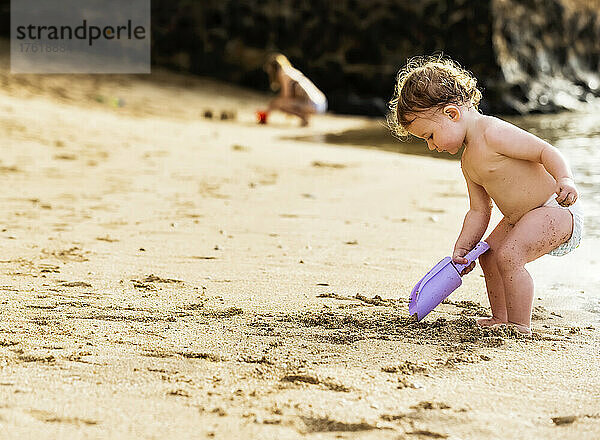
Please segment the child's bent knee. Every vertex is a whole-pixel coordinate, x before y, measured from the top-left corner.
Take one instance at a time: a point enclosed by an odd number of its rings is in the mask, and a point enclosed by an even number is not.
[[[479,257],[479,262],[481,267],[484,272],[494,270],[497,264],[496,261],[496,256],[494,252],[490,250]]]
[[[513,270],[520,267],[524,267],[525,262],[517,252],[510,246],[503,245],[496,252],[496,262],[498,269],[501,273]]]

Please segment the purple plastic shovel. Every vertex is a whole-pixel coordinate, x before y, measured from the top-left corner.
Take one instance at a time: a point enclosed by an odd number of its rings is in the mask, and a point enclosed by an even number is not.
[[[416,284],[411,293],[409,303],[409,314],[412,316],[416,314],[417,320],[421,320],[446,298],[457,288],[462,284],[461,271],[474,261],[482,254],[488,250],[489,246],[485,241],[481,241],[468,253],[464,256],[469,262],[465,264],[454,263],[451,257],[446,257],[438,263]]]

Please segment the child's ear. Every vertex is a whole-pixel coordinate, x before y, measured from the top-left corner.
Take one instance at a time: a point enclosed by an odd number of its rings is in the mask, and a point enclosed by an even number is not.
[[[460,109],[456,105],[452,104],[450,104],[445,106],[443,110],[443,114],[448,117],[452,120],[454,121],[458,121],[460,119],[461,115]]]

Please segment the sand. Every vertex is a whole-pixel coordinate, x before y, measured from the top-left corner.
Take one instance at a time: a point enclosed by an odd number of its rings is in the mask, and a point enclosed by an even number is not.
[[[304,130],[296,120],[274,114],[268,126],[256,125],[253,112],[267,103],[267,96],[212,81],[156,72],[152,77],[68,76],[10,76],[5,63],[0,73],[0,132],[4,151],[0,159],[1,205],[0,438],[249,438],[272,439],[321,438],[402,439],[596,439],[600,437],[599,331],[597,314],[566,310],[544,302],[544,290],[536,291],[533,338],[507,331],[477,328],[473,317],[487,313],[484,281],[479,267],[466,277],[460,290],[421,323],[409,320],[406,299],[416,280],[451,249],[469,203],[457,162],[291,140],[295,136],[344,130],[374,123],[363,118],[322,115]],[[213,119],[202,117],[210,109]]]

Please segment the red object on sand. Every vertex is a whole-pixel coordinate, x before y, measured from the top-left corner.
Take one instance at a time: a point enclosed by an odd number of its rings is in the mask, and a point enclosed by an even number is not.
[[[256,110],[257,122],[260,124],[266,124],[267,122],[268,112],[266,111],[262,111],[258,110],[257,112]]]

